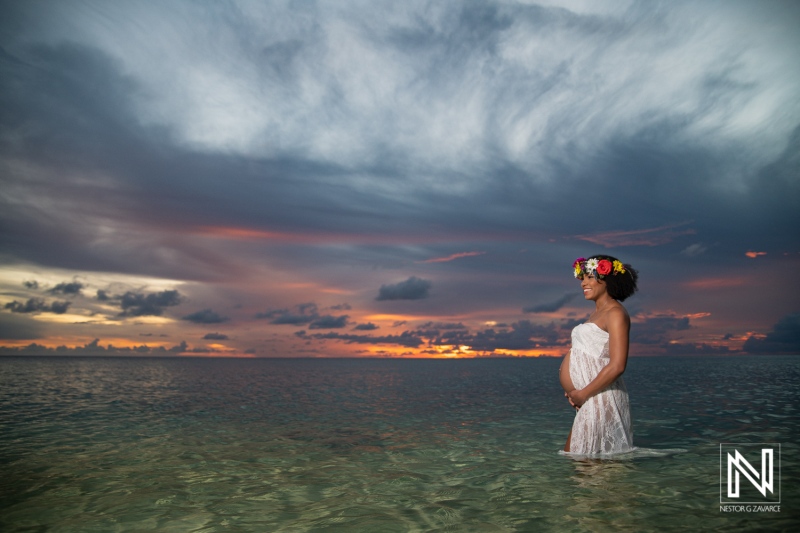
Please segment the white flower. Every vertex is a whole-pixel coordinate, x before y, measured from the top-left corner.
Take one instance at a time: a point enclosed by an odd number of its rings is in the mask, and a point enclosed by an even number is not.
[[[599,262],[599,260],[595,258],[594,258],[587,260],[585,266],[585,271],[590,274],[594,275]]]

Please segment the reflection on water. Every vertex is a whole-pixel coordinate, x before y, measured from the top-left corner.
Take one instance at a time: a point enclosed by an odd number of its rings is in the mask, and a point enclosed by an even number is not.
[[[399,361],[390,360],[0,359],[0,528],[4,531],[142,531],[159,529],[177,531],[628,531],[703,529],[790,529],[798,503],[797,458],[799,362],[789,357],[632,359],[626,375],[632,402],[635,443],[642,448],[687,450],[673,455],[638,454],[611,459],[577,459],[559,455],[573,415],[555,378],[559,360]],[[783,442],[783,512],[775,515],[727,515],[719,513],[719,442]]]

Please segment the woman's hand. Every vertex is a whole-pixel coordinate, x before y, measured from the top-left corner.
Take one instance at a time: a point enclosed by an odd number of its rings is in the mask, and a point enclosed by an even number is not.
[[[574,392],[574,388],[573,391],[563,393],[567,398],[571,406],[577,410],[581,409],[579,408],[581,407],[577,406],[569,396],[571,392]]]
[[[587,394],[583,392],[583,390],[576,389],[566,394],[571,404],[577,409],[578,409],[585,403],[588,398]]]

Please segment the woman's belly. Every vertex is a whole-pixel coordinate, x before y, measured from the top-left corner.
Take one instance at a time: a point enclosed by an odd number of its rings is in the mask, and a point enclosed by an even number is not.
[[[570,352],[565,357],[560,368],[559,377],[561,385],[565,392],[571,392],[576,388],[573,384],[572,380],[570,376]]]

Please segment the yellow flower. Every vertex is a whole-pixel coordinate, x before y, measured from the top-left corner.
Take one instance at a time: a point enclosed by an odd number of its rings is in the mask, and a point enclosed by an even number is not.
[[[613,263],[614,272],[618,273],[623,274],[625,273],[625,269],[623,265],[620,261],[616,260]]]

